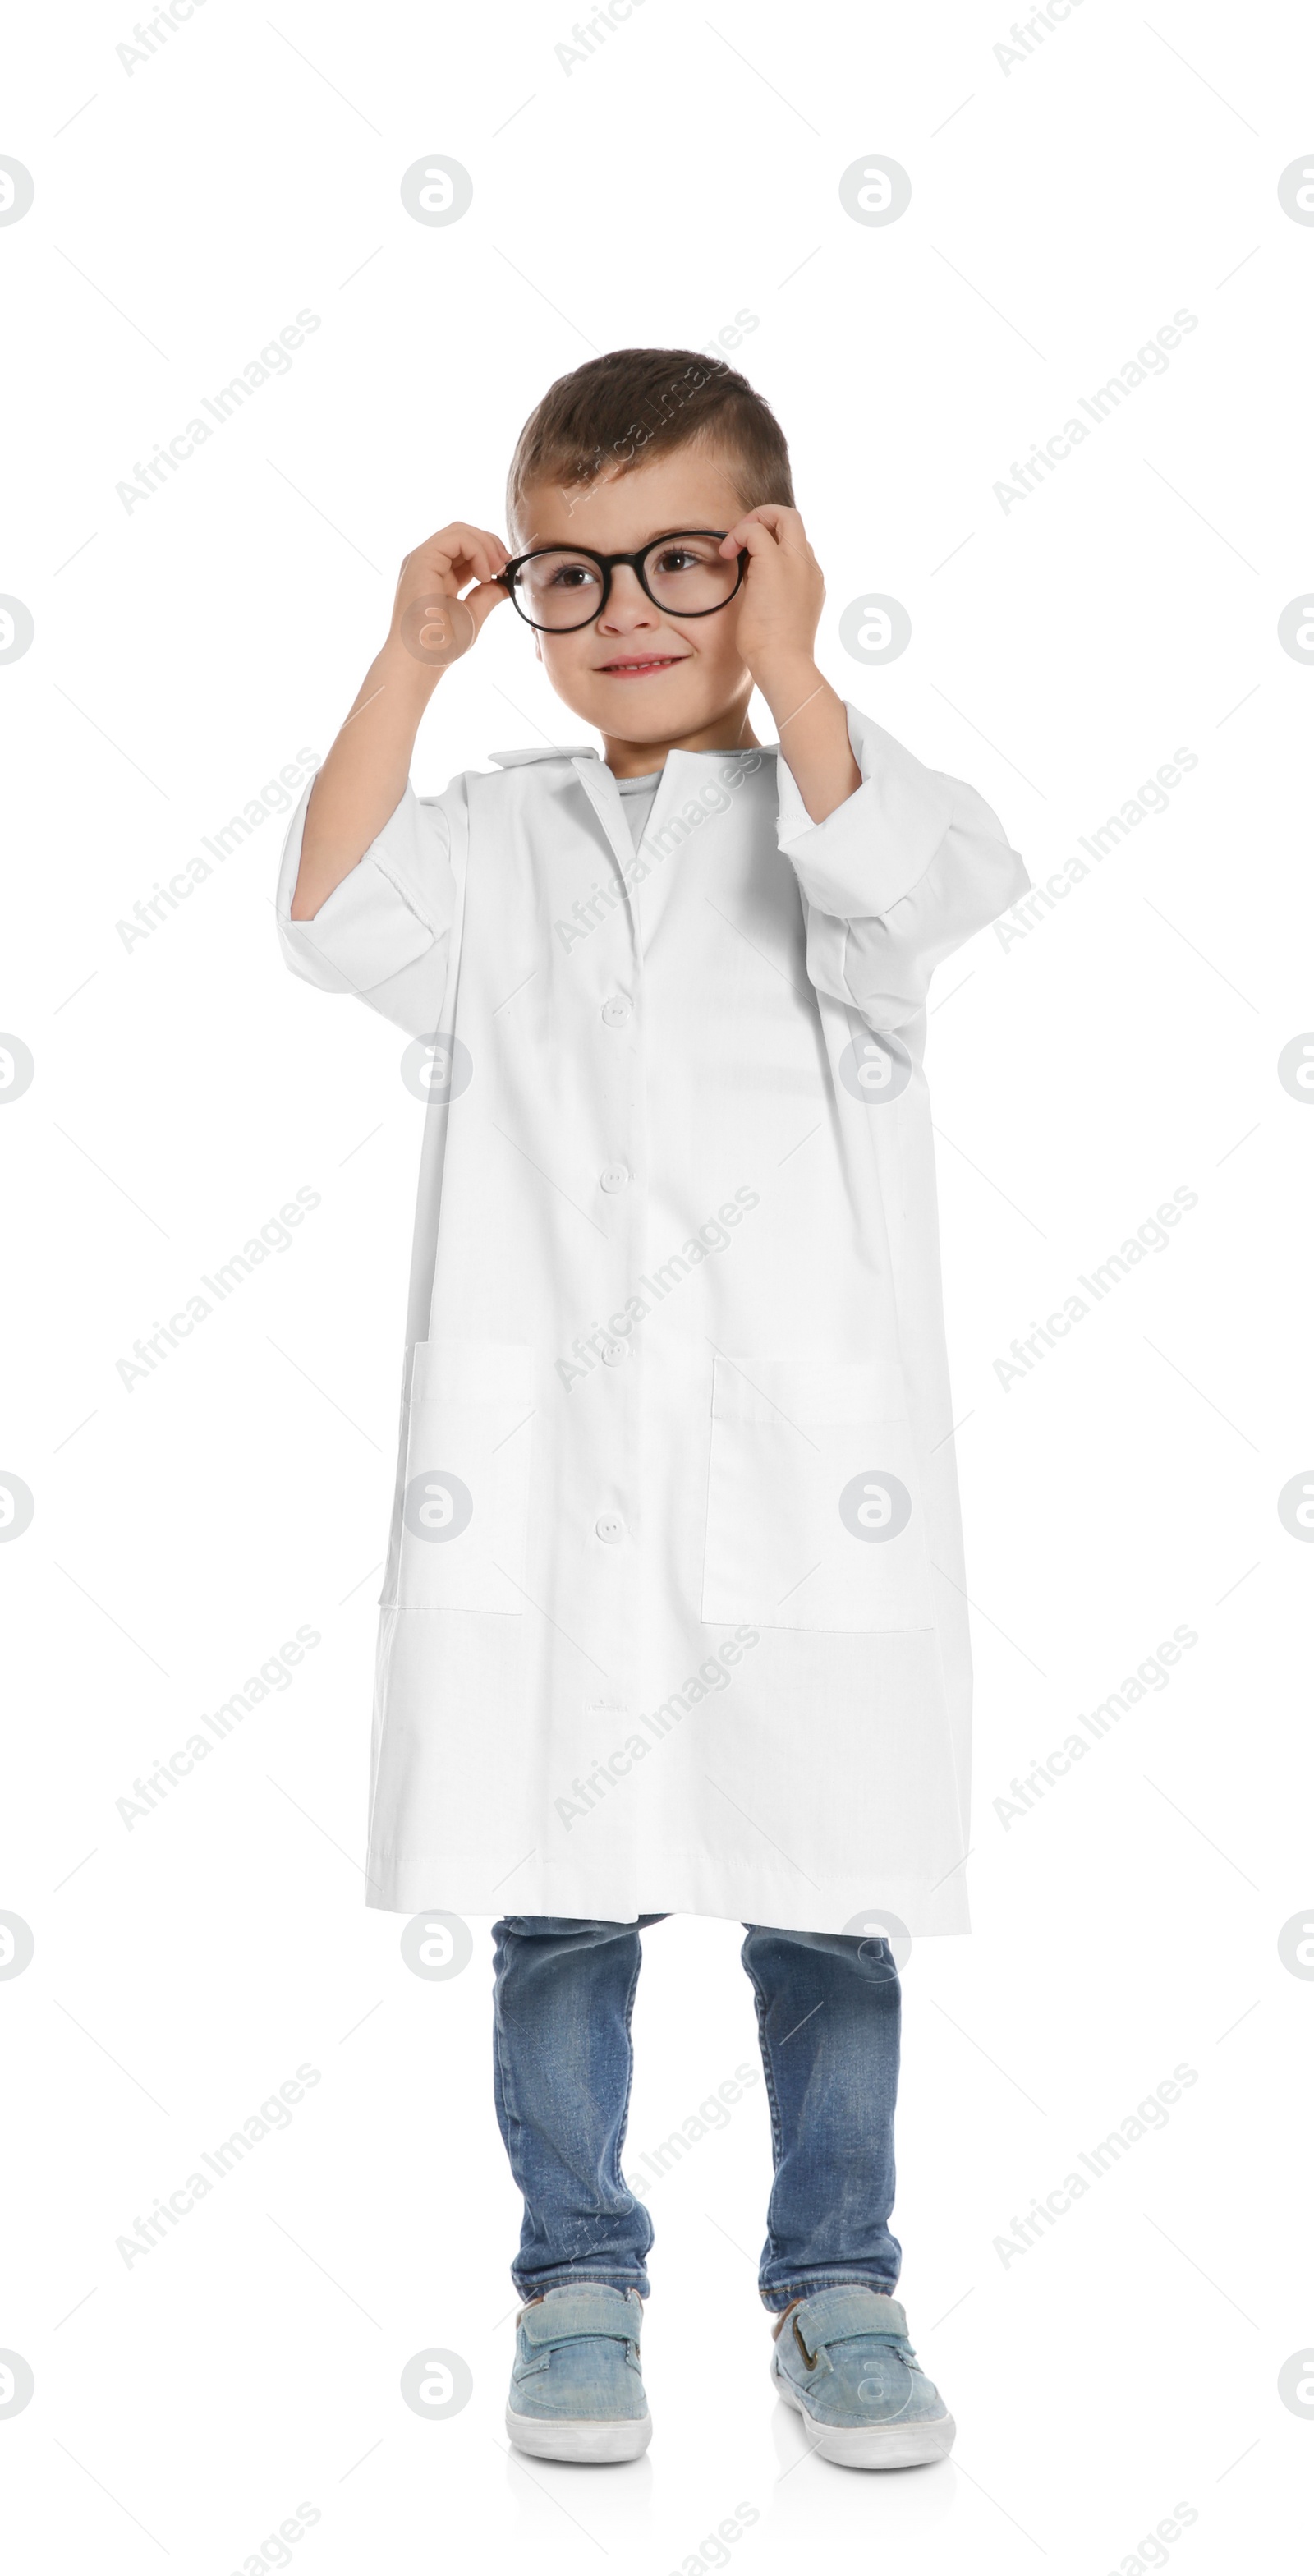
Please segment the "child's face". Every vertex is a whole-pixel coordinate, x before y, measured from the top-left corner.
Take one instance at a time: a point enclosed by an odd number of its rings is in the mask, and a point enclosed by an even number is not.
[[[680,620],[653,604],[628,566],[615,567],[605,610],[588,626],[564,633],[535,633],[535,644],[554,689],[567,706],[611,741],[666,746],[716,727],[730,743],[744,722],[752,683],[735,641],[744,590],[711,615]],[[663,535],[698,529],[729,531],[742,518],[744,506],[725,461],[691,446],[585,487],[534,487],[525,495],[512,543],[518,553],[546,546],[584,546],[603,554],[635,552]]]

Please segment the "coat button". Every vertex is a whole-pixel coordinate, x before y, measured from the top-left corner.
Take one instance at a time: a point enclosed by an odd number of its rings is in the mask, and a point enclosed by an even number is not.
[[[620,1540],[623,1534],[623,1523],[620,1517],[614,1513],[603,1513],[596,1519],[595,1526],[597,1536],[606,1543],[614,1543]]]
[[[603,1344],[601,1355],[605,1364],[613,1366],[623,1361],[627,1357],[628,1345],[622,1341],[614,1341]]]
[[[613,994],[603,1003],[601,1016],[608,1026],[616,1027],[624,1024],[631,1017],[632,1005],[627,995]]]
[[[608,1192],[618,1192],[626,1187],[630,1178],[629,1170],[621,1164],[610,1164],[602,1169],[599,1176],[602,1189]]]

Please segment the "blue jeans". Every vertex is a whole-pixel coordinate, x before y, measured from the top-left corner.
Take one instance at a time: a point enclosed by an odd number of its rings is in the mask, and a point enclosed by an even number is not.
[[[522,2301],[565,2282],[598,2281],[648,2296],[653,2223],[620,2171],[633,2070],[630,2023],[641,1959],[640,1930],[666,1918],[649,1914],[632,1923],[514,1915],[495,1924],[495,2096],[499,2125],[525,2209],[519,2253],[511,2274]],[[899,2061],[900,1987],[886,1940],[748,1926],[740,1957],[755,1989],[762,2059],[771,2118],[774,2170],[759,2277],[760,2296],[772,2311],[834,2283],[853,2282],[889,2293],[897,2284],[901,2250],[888,2225],[894,2194],[893,2122]]]

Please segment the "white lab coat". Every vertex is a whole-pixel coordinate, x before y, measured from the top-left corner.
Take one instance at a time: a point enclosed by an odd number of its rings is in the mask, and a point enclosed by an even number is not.
[[[637,857],[614,777],[591,748],[509,752],[430,799],[407,793],[372,847],[310,922],[290,922],[305,801],[288,829],[276,907],[287,963],[327,992],[356,993],[419,1040],[406,1060],[428,1076],[392,1526],[377,1651],[367,1902],[386,1909],[604,1917],[680,1912],[831,1931],[878,1907],[920,1934],[966,1929],[970,1665],[923,1047],[932,968],[1027,890],[1026,870],[974,789],[932,771],[850,706],[861,788],[818,826],[775,750],[669,755]]]

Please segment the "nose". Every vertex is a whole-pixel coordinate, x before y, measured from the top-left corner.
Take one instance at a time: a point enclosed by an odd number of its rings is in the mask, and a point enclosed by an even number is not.
[[[632,567],[620,564],[613,569],[610,593],[605,610],[598,619],[598,631],[603,634],[625,635],[660,623],[660,614],[644,592]]]

